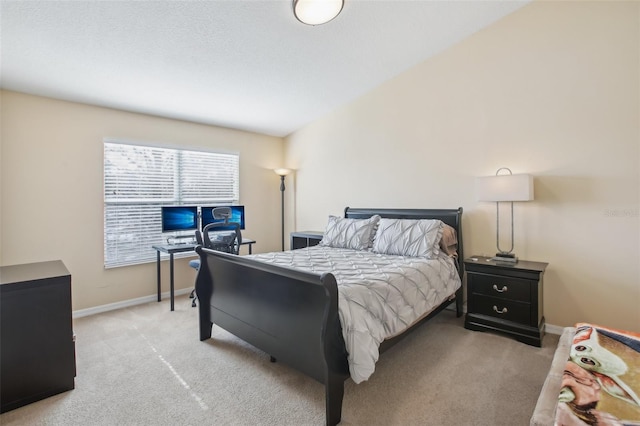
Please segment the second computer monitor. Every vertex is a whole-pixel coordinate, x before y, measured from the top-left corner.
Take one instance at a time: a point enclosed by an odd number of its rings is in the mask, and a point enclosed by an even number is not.
[[[201,206],[201,212],[202,228],[211,223],[218,222],[224,222],[224,219],[214,219],[213,216],[213,212],[212,212],[215,207],[231,207],[231,217],[229,218],[229,222],[234,222],[240,224],[241,229],[245,230],[245,214],[243,205],[225,206],[219,205],[221,206]]]

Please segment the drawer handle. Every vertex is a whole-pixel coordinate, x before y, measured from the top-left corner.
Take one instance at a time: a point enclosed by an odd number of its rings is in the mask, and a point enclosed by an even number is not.
[[[497,306],[494,305],[493,308],[494,311],[499,314],[504,314],[508,312],[507,308],[505,307],[500,310],[498,310]]]
[[[507,286],[503,286],[500,290],[494,283],[493,288],[494,290],[500,293],[506,292],[508,289],[508,287]]]

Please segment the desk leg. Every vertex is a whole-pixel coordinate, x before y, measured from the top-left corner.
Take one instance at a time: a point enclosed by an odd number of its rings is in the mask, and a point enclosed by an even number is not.
[[[253,254],[252,253],[252,243],[250,243],[249,246],[249,255]]]
[[[157,301],[160,302],[161,300],[161,254],[159,250],[157,252]]]
[[[171,311],[174,311],[174,257],[173,253],[170,253],[170,297]]]

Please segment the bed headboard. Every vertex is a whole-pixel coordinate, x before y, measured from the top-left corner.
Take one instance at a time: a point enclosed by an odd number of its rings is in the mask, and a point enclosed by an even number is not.
[[[464,259],[461,220],[463,210],[462,206],[456,209],[388,209],[366,208],[355,208],[345,207],[344,214],[344,218],[367,218],[377,214],[384,218],[411,219],[438,219],[456,229],[458,244],[457,250],[458,254],[458,267],[459,273],[462,279],[463,273],[462,261]]]

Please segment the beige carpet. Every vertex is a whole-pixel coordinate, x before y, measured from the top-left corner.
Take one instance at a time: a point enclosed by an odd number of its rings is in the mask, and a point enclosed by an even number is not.
[[[152,303],[75,320],[77,367],[76,389],[3,414],[0,418],[0,425],[321,425],[325,423],[324,386],[278,363],[270,363],[267,356],[214,325],[213,339],[201,343],[198,338],[197,309],[190,307],[190,300],[184,296],[176,298],[176,311],[170,313],[168,302]],[[546,335],[541,349],[499,335],[470,331],[463,328],[463,318],[456,318],[453,311],[445,311],[381,356],[374,374],[369,381],[356,385],[350,379],[346,381],[341,425],[528,425],[558,341],[558,335]]]

